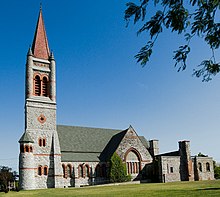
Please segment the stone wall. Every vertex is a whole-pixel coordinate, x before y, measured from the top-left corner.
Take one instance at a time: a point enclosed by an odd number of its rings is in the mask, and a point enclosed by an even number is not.
[[[20,153],[19,158],[19,185],[21,189],[27,190],[34,189],[36,188],[35,183],[35,169],[36,171],[35,165],[33,153],[27,152],[23,153]]]
[[[200,157],[196,156],[195,158],[194,156],[194,166],[195,176],[195,180],[212,180],[216,179],[214,177],[214,172],[213,159],[210,157]]]
[[[194,180],[194,174],[192,162],[191,158],[190,141],[179,141],[179,145],[180,161],[180,171],[181,181],[185,181]]]
[[[180,163],[180,157],[178,156],[159,156],[159,163],[160,167],[159,172],[159,182],[169,182],[180,181],[180,175],[179,171]]]
[[[153,158],[152,157],[149,152],[146,148],[142,143],[138,136],[132,127],[130,127],[127,131],[119,146],[116,151],[116,152],[121,158],[123,162],[126,162],[126,155],[127,155],[129,151],[133,151],[138,154],[140,161],[141,165],[141,169],[139,170],[142,170],[146,164],[152,163]]]
[[[107,177],[97,177],[95,171],[97,165],[99,164],[100,166],[103,164],[105,164],[107,168],[108,166],[108,164],[104,162],[62,162],[62,165],[69,166],[67,165],[71,166],[72,171],[71,173],[71,177],[67,176],[66,177],[62,177],[63,179],[63,187],[79,187],[89,185],[94,185],[107,183],[109,181],[105,178]],[[85,169],[85,166],[89,166],[89,170],[90,170],[89,176],[85,176],[81,177],[79,174],[79,166],[82,165]]]
[[[153,157],[154,156],[155,156],[159,154],[159,141],[157,140],[150,140],[149,142],[150,148],[149,146],[149,151]]]
[[[25,181],[22,178],[21,184],[23,189],[33,187],[33,189],[44,188],[63,187],[62,171],[61,162],[61,156],[59,142],[57,133],[56,128],[56,104],[52,102],[49,98],[37,97],[27,98],[26,105],[26,131],[34,142],[33,145],[33,159],[32,163],[34,170],[34,181]],[[48,174],[46,175],[42,172],[41,176],[38,173],[38,166],[47,167],[48,169]],[[28,176],[27,172],[21,169],[20,172],[21,176],[27,177]],[[25,163],[30,162],[25,158],[21,158],[19,163]],[[39,143],[39,139],[45,140],[45,145]],[[30,186],[34,184],[34,186]]]

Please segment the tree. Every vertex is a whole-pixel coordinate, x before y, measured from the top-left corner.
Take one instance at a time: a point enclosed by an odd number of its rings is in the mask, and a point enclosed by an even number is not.
[[[217,163],[214,161],[213,160],[214,172],[214,176],[216,179],[220,179],[220,166],[215,164]]]
[[[118,153],[114,153],[111,158],[110,161],[110,165],[109,174],[110,182],[122,182],[129,181],[130,177],[129,179],[130,176],[127,175],[126,165],[122,162],[121,158],[116,154]]]
[[[8,184],[10,181],[14,181],[15,180],[16,172],[12,172],[12,169],[6,166],[0,166],[0,187],[4,190],[8,190]]]
[[[208,155],[204,155],[203,153],[199,152],[197,156],[202,157],[208,157]]]
[[[185,44],[182,45],[174,52],[175,68],[178,64],[178,71],[186,70],[187,65],[187,59],[190,52],[190,46],[191,40],[195,37],[201,38],[210,48],[212,55],[209,59],[205,59],[199,64],[197,69],[194,69],[193,75],[197,77],[202,77],[204,82],[211,80],[213,76],[220,72],[220,62],[217,61],[215,57],[215,51],[220,47],[220,24],[218,20],[220,8],[220,0],[191,0],[187,1],[179,0],[139,0],[138,3],[130,2],[126,4],[127,8],[125,11],[125,19],[128,25],[131,18],[135,23],[140,22],[141,26],[137,33],[138,35],[144,32],[149,32],[150,38],[146,44],[141,49],[135,57],[142,66],[145,66],[152,54],[154,45],[158,37],[163,31],[164,29],[168,29],[181,35],[184,35],[185,39]],[[152,2],[154,7],[158,9],[154,15],[148,16],[147,9]]]

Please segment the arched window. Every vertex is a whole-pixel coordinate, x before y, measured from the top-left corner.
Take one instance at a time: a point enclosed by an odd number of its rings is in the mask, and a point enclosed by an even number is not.
[[[210,172],[210,163],[207,162],[206,165],[206,171]]]
[[[41,148],[42,145],[42,140],[43,139],[39,138],[38,143]]]
[[[62,165],[63,171],[63,178],[66,178],[66,168],[64,164]]]
[[[83,166],[84,165],[79,165],[78,170],[79,177],[84,177]]]
[[[72,171],[72,177],[75,178],[75,170],[73,166]]]
[[[99,164],[96,166],[95,173],[96,171],[96,177],[101,177],[101,168]]]
[[[135,162],[135,168],[137,173],[138,173],[139,167],[139,162]]]
[[[106,173],[107,175],[106,170],[106,165],[104,164],[103,163],[101,168],[102,172],[101,175],[102,173],[102,177],[106,177]]]
[[[48,167],[46,166],[44,166],[44,175],[48,175]]]
[[[199,161],[198,165],[199,171],[202,172],[202,165]]]
[[[33,152],[33,149],[31,145],[30,148],[30,152]]]
[[[85,176],[88,177],[90,176],[90,169],[88,165],[85,165]]]
[[[41,177],[42,173],[42,166],[38,166],[38,175],[40,175]]]
[[[127,173],[130,174],[130,166],[129,162],[126,163],[127,169]]]
[[[25,145],[25,152],[29,152],[29,146],[27,145]]]
[[[48,96],[48,81],[47,77],[43,77],[42,84],[42,96],[48,97],[46,96]]]
[[[23,153],[24,153],[24,145],[22,143],[20,146],[20,152]]]
[[[134,175],[136,172],[137,174],[135,167],[135,163],[137,162],[132,162],[132,167]]]
[[[131,150],[131,152],[130,150],[126,156],[126,160],[127,172],[129,174],[138,174],[140,171],[140,159],[137,153],[135,152],[137,151]]]
[[[40,76],[38,75],[36,75],[34,79],[34,95],[36,96],[40,96],[41,94],[41,83]]]
[[[70,164],[68,165],[67,166],[67,177],[71,178],[72,176],[71,168],[72,168]]]
[[[46,145],[46,139],[44,137],[42,145],[45,147]]]
[[[130,166],[130,172],[132,175],[133,171],[133,167],[132,162],[129,162]]]

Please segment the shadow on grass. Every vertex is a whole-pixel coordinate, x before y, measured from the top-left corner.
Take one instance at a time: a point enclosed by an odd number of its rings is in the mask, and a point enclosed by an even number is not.
[[[200,189],[196,189],[199,190],[220,190],[220,188],[202,188]]]

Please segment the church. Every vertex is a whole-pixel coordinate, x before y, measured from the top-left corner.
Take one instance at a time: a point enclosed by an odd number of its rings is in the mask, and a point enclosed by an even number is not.
[[[109,161],[114,152],[117,154],[126,166],[127,174],[131,175],[132,180],[139,180],[145,182],[160,182],[183,181],[206,180],[214,179],[213,161],[211,157],[191,156],[189,141],[179,141],[179,146],[177,151],[159,154],[159,145],[158,140],[146,140],[144,136],[139,136],[132,126],[123,130],[71,126],[57,125],[56,120],[56,64],[54,54],[50,52],[42,14],[42,9],[40,9],[32,47],[28,49],[26,64],[25,101],[25,130],[19,141],[20,146],[19,163],[19,183],[20,189],[29,190],[33,189],[54,188],[77,187],[109,183],[108,173],[109,167]]]

